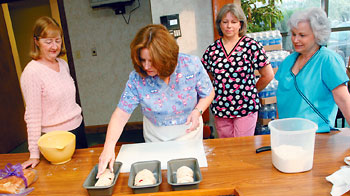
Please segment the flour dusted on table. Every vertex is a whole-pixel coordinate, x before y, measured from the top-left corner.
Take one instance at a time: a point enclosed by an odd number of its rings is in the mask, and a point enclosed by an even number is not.
[[[289,173],[293,173],[306,171],[311,169],[312,168],[313,158],[313,153],[309,151],[304,150],[303,148],[299,146],[285,145],[280,145],[280,146],[273,148],[272,149],[272,160],[273,164],[276,168],[282,172]]]

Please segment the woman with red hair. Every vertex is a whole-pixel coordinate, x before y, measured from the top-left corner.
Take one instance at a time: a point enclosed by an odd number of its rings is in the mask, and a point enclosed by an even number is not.
[[[135,37],[130,46],[131,50],[131,57],[135,71],[131,72],[124,91],[119,102],[118,106],[112,115],[107,131],[107,135],[102,154],[100,155],[98,176],[104,171],[107,165],[112,169],[115,158],[115,146],[120,136],[125,125],[134,110],[140,103],[143,115],[143,131],[145,142],[158,142],[165,141],[203,139],[203,121],[201,115],[208,107],[214,96],[214,92],[211,82],[198,57],[188,55],[179,53],[179,48],[174,38],[163,25],[148,25],[140,30]]]

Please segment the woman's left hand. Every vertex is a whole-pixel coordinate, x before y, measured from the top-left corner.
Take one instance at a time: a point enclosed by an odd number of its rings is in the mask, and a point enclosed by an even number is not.
[[[191,132],[198,128],[200,124],[199,122],[199,118],[201,115],[199,111],[197,110],[193,110],[190,115],[189,115],[185,124],[187,125],[191,123],[192,123],[190,127],[186,130],[187,133]]]

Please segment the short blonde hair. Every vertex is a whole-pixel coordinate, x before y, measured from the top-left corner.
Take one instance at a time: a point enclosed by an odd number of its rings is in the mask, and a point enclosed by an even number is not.
[[[57,22],[52,18],[51,17],[43,16],[36,20],[36,21],[33,28],[33,34],[31,46],[30,55],[32,59],[36,60],[40,58],[40,48],[36,45],[34,40],[40,41],[38,40],[41,38],[53,37],[59,35],[63,38],[63,32],[61,28]],[[62,56],[66,54],[63,41],[62,40],[61,49],[61,50],[58,56],[58,57]]]
[[[174,71],[176,67],[178,58],[179,51],[179,47],[176,42],[175,38],[169,33],[165,26],[156,24],[152,24],[144,27],[140,29],[133,40],[130,45],[131,53],[131,58],[135,69],[141,76],[146,77],[147,73],[142,66],[140,56],[141,50],[145,48],[149,50],[152,62],[152,66],[158,71],[159,77],[167,77],[171,75]]]

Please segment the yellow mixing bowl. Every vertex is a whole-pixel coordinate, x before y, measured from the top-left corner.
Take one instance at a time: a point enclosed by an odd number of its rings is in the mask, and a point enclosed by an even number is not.
[[[38,144],[40,151],[45,158],[53,164],[62,164],[67,162],[71,160],[72,155],[74,154],[75,148],[75,142],[76,138],[75,135],[69,132],[65,131],[52,131],[41,136],[38,141]]]

